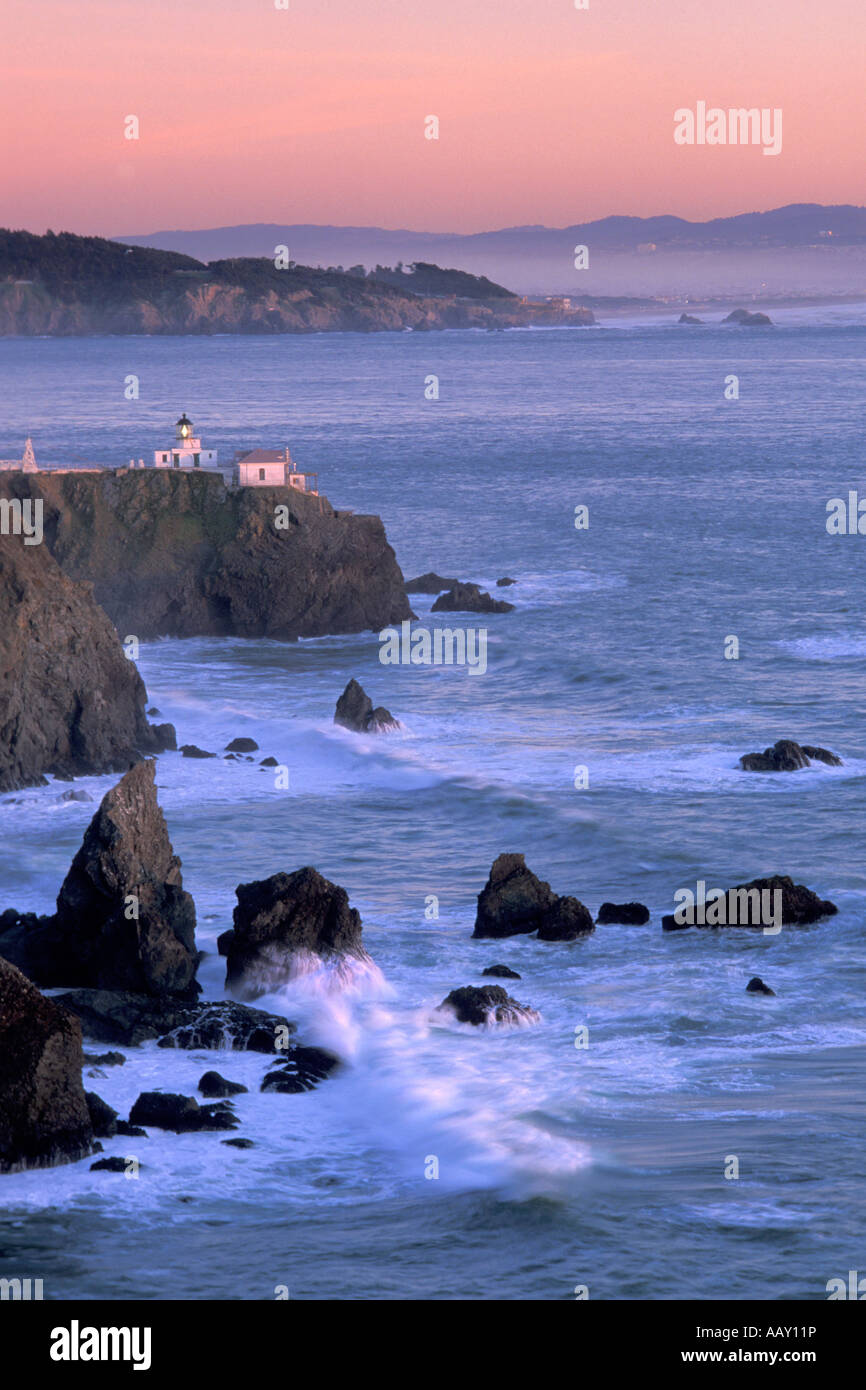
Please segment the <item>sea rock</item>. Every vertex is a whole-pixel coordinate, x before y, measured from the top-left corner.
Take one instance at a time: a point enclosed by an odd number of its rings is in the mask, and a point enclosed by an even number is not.
[[[125,1064],[126,1060],[124,1054],[114,1051],[110,1051],[102,1054],[92,1054],[86,1053],[82,1056],[84,1065],[106,1066],[121,1066]]]
[[[74,776],[124,771],[144,755],[163,751],[174,737],[172,726],[150,726],[145,714],[146,691],[134,661],[127,660],[117,634],[105,613],[98,607],[88,586],[66,578],[49,551],[48,537],[39,545],[26,545],[24,535],[0,535],[0,792],[44,783],[47,773],[69,781]],[[0,494],[27,495],[27,480],[38,475],[1,473]],[[24,480],[19,488],[13,480]]]
[[[129,1137],[144,1138],[148,1137],[146,1130],[138,1126],[130,1124],[128,1121],[118,1119],[116,1132],[118,1136]]]
[[[452,588],[461,582],[455,578],[445,578],[433,572],[429,572],[405,582],[404,588],[407,593],[419,593],[436,595],[441,592]]]
[[[194,1132],[206,1130],[228,1130],[238,1127],[238,1121],[226,1104],[200,1107],[195,1098],[177,1094],[151,1091],[142,1093],[133,1106],[129,1118],[130,1124],[147,1126],[179,1133]]]
[[[511,998],[501,986],[486,986],[480,987],[468,986],[452,990],[437,1009],[453,1011],[458,1021],[475,1025],[528,1023],[537,1021],[540,1016],[537,1011]]]
[[[547,882],[541,880],[527,868],[522,854],[501,854],[494,863],[486,885],[479,895],[474,937],[497,938],[537,932],[540,940],[569,940],[593,932],[594,924],[587,908],[575,898],[555,895]]]
[[[279,765],[277,759],[272,756],[267,756],[260,761],[260,767],[274,767]]]
[[[753,993],[757,993],[762,995],[775,997],[776,992],[764,983],[760,977],[756,976],[750,979],[746,987],[746,992]]]
[[[217,938],[217,951],[220,956],[227,956],[232,941],[234,937],[234,929],[230,928],[219,934]]]
[[[248,737],[235,737],[226,747],[224,751],[228,753],[251,753],[259,751],[259,746],[256,741]]]
[[[697,317],[688,314],[683,312],[678,320],[678,324],[685,325],[701,325],[704,321]]]
[[[609,924],[642,925],[647,923],[650,918],[649,908],[637,901],[624,904],[616,904],[609,902],[605,902],[600,905],[596,920],[597,924]]]
[[[721,321],[724,323],[755,327],[771,325],[772,321],[766,314],[759,312],[752,312],[741,308],[733,311]]]
[[[496,582],[497,587],[506,587],[514,585],[517,581],[511,577],[506,576],[498,579]]]
[[[265,1075],[260,1090],[294,1094],[313,1089],[321,1081],[327,1078],[333,1070],[339,1066],[340,1060],[335,1054],[323,1048],[293,1044],[278,1068]]]
[[[506,613],[514,610],[514,605],[502,600],[494,600],[488,592],[481,590],[478,585],[470,583],[457,583],[448,592],[440,595],[432,606],[431,612],[467,612],[490,613]]]
[[[136,1046],[145,1041],[159,1038],[182,1023],[195,1018],[195,1008],[170,996],[158,997],[121,991],[79,989],[57,996],[56,1002],[78,1017],[85,1036],[99,1042],[112,1043],[124,1046]]]
[[[212,1070],[204,1073],[198,1084],[198,1090],[205,1096],[209,1098],[225,1098],[237,1094],[245,1093],[249,1090],[245,1085],[228,1080],[216,1071]]]
[[[521,979],[520,974],[503,964],[496,964],[486,968],[482,971],[482,975],[499,978]]]
[[[85,789],[76,788],[68,790],[62,793],[59,799],[62,802],[92,803],[94,799]]]
[[[249,1149],[255,1146],[254,1141],[242,1136],[227,1139],[221,1141],[222,1144],[240,1149]]]
[[[138,762],[103,799],[88,828],[58,895],[56,915],[39,919],[20,918],[10,923],[6,913],[0,921],[0,953],[44,986],[75,986],[150,994],[196,995],[195,909],[191,896],[183,889],[180,860],[174,855],[156,793],[153,761]]]
[[[842,759],[827,749],[811,745],[802,745],[792,740],[779,740],[771,747],[766,748],[763,753],[752,753],[740,756],[740,765],[743,770],[761,772],[774,772],[793,771],[810,766],[813,759],[834,766],[842,765]]]
[[[188,1012],[186,1019],[159,1038],[158,1047],[191,1050],[224,1050],[249,1051],[266,1054],[277,1052],[288,1046],[288,1040],[296,1031],[296,1025],[285,1018],[232,1001],[199,1004]]]
[[[350,908],[346,891],[323,877],[315,868],[305,867],[291,874],[279,873],[265,880],[237,886],[238,904],[233,913],[234,935],[228,949],[226,988],[248,1000],[286,983],[298,969],[318,960],[342,961],[348,958],[366,962],[370,960],[361,942],[362,923],[357,910]]]
[[[86,1092],[85,1097],[94,1135],[98,1138],[112,1138],[117,1132],[118,1114],[111,1107],[94,1092]]]
[[[385,732],[402,727],[385,707],[374,708],[371,699],[354,678],[349,681],[337,703],[333,722],[354,732],[367,733]]]
[[[756,879],[728,890],[712,914],[725,920],[679,922],[676,914],[663,915],[662,926],[665,931],[683,930],[693,926],[705,929],[716,929],[736,927],[748,929],[762,929],[775,923],[761,920],[761,902],[766,901],[771,913],[774,907],[776,891],[781,894],[781,925],[807,925],[838,912],[838,908],[830,900],[822,900],[814,892],[803,885],[796,885],[789,876],[776,876]],[[749,900],[738,896],[748,893],[760,895]],[[709,913],[711,904],[707,902],[704,915]],[[766,892],[771,895],[765,901],[761,895]]]
[[[0,957],[0,1174],[79,1161],[93,1152],[93,1130],[81,1078],[82,1048],[80,1024],[52,1000],[45,998],[18,969]]]
[[[192,744],[183,744],[179,750],[184,758],[197,759],[201,760],[214,758],[217,756],[215,753],[203,750],[196,745]]]
[[[105,1171],[125,1174],[128,1170],[129,1159],[121,1156],[109,1156],[98,1160],[90,1165],[90,1171]],[[142,1165],[138,1164],[136,1171],[141,1171]]]

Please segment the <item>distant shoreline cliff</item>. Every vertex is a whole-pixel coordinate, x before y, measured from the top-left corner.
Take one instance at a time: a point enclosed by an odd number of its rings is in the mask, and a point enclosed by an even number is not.
[[[231,259],[205,264],[183,254],[123,245],[100,238],[48,233],[44,236],[0,230],[0,336],[76,336],[96,334],[294,334],[333,331],[373,332],[402,330],[429,331],[458,328],[495,329],[532,326],[591,326],[595,321],[592,311],[563,299],[531,303],[484,278],[424,264],[409,273],[380,267],[366,275],[362,266],[322,270],[288,263],[283,269],[265,258]]]

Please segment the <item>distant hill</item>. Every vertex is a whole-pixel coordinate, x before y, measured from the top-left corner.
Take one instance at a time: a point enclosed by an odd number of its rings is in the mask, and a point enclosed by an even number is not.
[[[614,216],[560,228],[530,225],[465,235],[367,227],[345,227],[264,223],[191,231],[165,231],[117,238],[124,243],[182,252],[205,259],[230,256],[273,256],[276,245],[288,245],[293,257],[310,265],[341,266],[426,262],[445,264],[516,287],[520,293],[667,294],[724,292],[854,292],[862,286],[866,252],[866,207],[797,204],[776,209],[696,222],[673,216],[640,217]],[[574,272],[572,251],[577,244],[590,247],[590,270]]]
[[[426,264],[408,270],[379,266],[369,276],[360,265],[349,272],[290,264],[279,269],[273,259],[233,257],[204,263],[182,253],[130,246],[96,237],[0,230],[0,335],[116,333],[186,334],[191,333],[295,333],[329,331],[427,330],[475,327],[499,328],[537,324],[582,326],[593,322],[592,311],[567,304],[528,304],[490,280]]]

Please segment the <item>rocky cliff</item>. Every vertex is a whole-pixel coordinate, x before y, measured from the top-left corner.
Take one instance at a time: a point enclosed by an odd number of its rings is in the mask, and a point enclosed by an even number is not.
[[[93,583],[93,595],[125,637],[229,635],[291,639],[381,629],[411,616],[402,576],[379,517],[336,512],[325,498],[286,488],[227,489],[220,476],[172,470],[108,470],[97,473],[0,473],[0,496],[42,499],[45,543],[68,576]]]
[[[105,613],[98,607],[88,586],[69,579],[58,566],[45,544],[26,545],[21,535],[0,535],[0,791],[39,783],[46,773],[67,777],[127,769],[145,753],[157,752],[175,743],[172,726],[151,726],[145,717],[146,689],[133,662],[127,660],[116,633]]]

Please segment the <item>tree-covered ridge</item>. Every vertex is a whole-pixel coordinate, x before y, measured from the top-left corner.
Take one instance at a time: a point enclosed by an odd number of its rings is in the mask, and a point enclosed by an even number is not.
[[[379,265],[367,275],[378,283],[385,283],[424,297],[438,297],[452,295],[462,298],[486,300],[516,298],[514,293],[483,276],[478,276],[456,269],[444,269],[434,264],[418,261],[406,268],[400,263],[393,269]]]
[[[98,290],[103,293],[125,288],[137,294],[159,291],[179,279],[183,285],[189,272],[206,274],[206,267],[185,254],[144,248],[130,248],[100,237],[86,237],[64,232],[57,234],[50,231],[43,235],[0,229],[0,275],[3,279],[36,281],[52,294],[67,297],[91,290]]]

